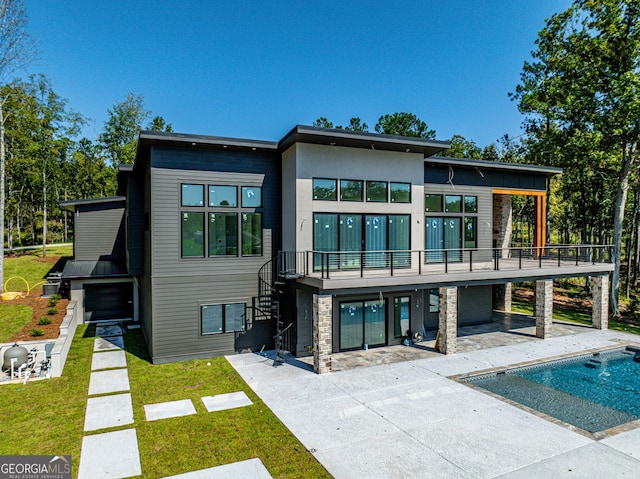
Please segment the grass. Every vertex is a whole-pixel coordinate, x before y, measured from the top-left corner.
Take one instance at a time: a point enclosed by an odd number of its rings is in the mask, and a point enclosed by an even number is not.
[[[31,307],[22,305],[0,304],[0,343],[7,342],[12,337],[19,332],[31,321],[33,312]]]
[[[254,393],[224,358],[186,361],[161,365],[150,365],[142,333],[138,331],[124,334],[135,424],[94,432],[98,433],[135,427],[139,443],[143,478],[163,477],[256,457],[260,458],[274,478],[329,478],[329,474]],[[0,455],[38,454],[47,455],[73,455],[73,476],[77,477],[84,422],[94,336],[94,326],[79,325],[62,377],[16,385],[0,385],[0,409],[2,416],[0,423]],[[179,399],[191,399],[197,411],[195,415],[149,422],[145,421],[143,405]],[[203,406],[201,397],[244,390],[253,402],[251,406],[210,413]]]
[[[14,277],[24,278],[31,287],[42,282],[53,266],[53,264],[35,260],[42,257],[42,250],[30,250],[23,255],[5,258],[4,265],[4,276],[6,281]],[[65,246],[63,247],[47,247],[47,256],[72,256],[72,246]],[[7,291],[26,291],[27,288],[23,280],[18,279],[14,279],[9,282]]]
[[[553,312],[553,319],[587,325],[592,325],[592,319],[590,315],[569,309],[559,307],[554,305]],[[640,327],[632,324],[609,320],[609,329],[621,331],[636,334],[640,334]],[[532,315],[533,313],[533,303],[513,298],[512,301],[512,311],[514,312]]]

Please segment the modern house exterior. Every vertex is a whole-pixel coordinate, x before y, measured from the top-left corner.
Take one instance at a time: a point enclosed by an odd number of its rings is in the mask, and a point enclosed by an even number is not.
[[[551,323],[551,287],[555,277],[591,276],[594,283],[594,327],[607,327],[608,273],[613,269],[606,246],[546,246],[546,196],[550,177],[562,173],[558,168],[447,158],[448,142],[303,126],[296,126],[278,142],[142,131],[135,164],[120,166],[118,197],[61,203],[75,214],[75,259],[67,264],[62,277],[71,282],[71,295],[84,305],[84,320],[129,319],[140,322],[154,363],[274,348],[284,349],[297,356],[313,355],[317,372],[329,371],[331,353],[401,343],[409,336],[437,329],[442,353],[455,352],[457,326],[491,321],[493,309],[510,310],[510,282],[536,280],[536,313],[539,337],[548,336]],[[511,196],[528,195],[535,197],[536,224],[533,245],[511,247]]]

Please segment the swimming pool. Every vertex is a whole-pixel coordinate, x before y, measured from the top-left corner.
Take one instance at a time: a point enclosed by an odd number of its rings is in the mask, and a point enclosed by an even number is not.
[[[633,348],[627,347],[545,363],[465,378],[461,380],[521,404],[589,432],[594,433],[640,419],[640,351]]]

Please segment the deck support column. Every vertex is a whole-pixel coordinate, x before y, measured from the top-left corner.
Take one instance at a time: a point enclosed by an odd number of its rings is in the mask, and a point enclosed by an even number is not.
[[[595,329],[608,329],[608,316],[609,294],[609,275],[602,275],[600,276],[591,276],[592,297],[593,301],[592,308],[592,324]]]
[[[553,280],[541,280],[536,281],[535,302],[536,332],[536,337],[544,339],[551,337],[552,316],[553,306]]]
[[[441,287],[439,290],[439,340],[438,344],[440,352],[444,354],[452,354],[456,353],[457,345],[457,287]]]
[[[494,284],[492,289],[493,291],[493,302],[492,309],[505,312],[511,312],[512,306],[512,283],[505,283],[503,284]]]
[[[312,337],[313,345],[313,363],[314,371],[319,374],[327,373],[331,371],[332,335],[332,295],[319,295],[313,294],[313,301]]]

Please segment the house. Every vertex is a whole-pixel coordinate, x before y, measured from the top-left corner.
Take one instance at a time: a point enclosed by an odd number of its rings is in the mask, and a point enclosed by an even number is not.
[[[317,372],[329,371],[331,353],[401,343],[408,336],[437,328],[441,352],[455,353],[457,326],[490,322],[493,310],[510,310],[511,282],[536,281],[537,336],[547,337],[551,327],[551,292],[553,278],[591,276],[594,286],[594,327],[607,328],[608,275],[613,269],[607,246],[574,246],[546,245],[546,196],[550,178],[562,172],[557,168],[445,157],[448,142],[305,126],[296,126],[278,142],[146,131],[141,132],[135,164],[120,166],[117,197],[61,202],[75,217],[74,259],[66,265],[62,278],[71,282],[71,296],[83,304],[84,320],[129,319],[140,323],[154,364],[271,348],[284,349],[297,356],[313,355]],[[533,245],[511,247],[511,198],[515,195],[533,195],[536,219]]]

